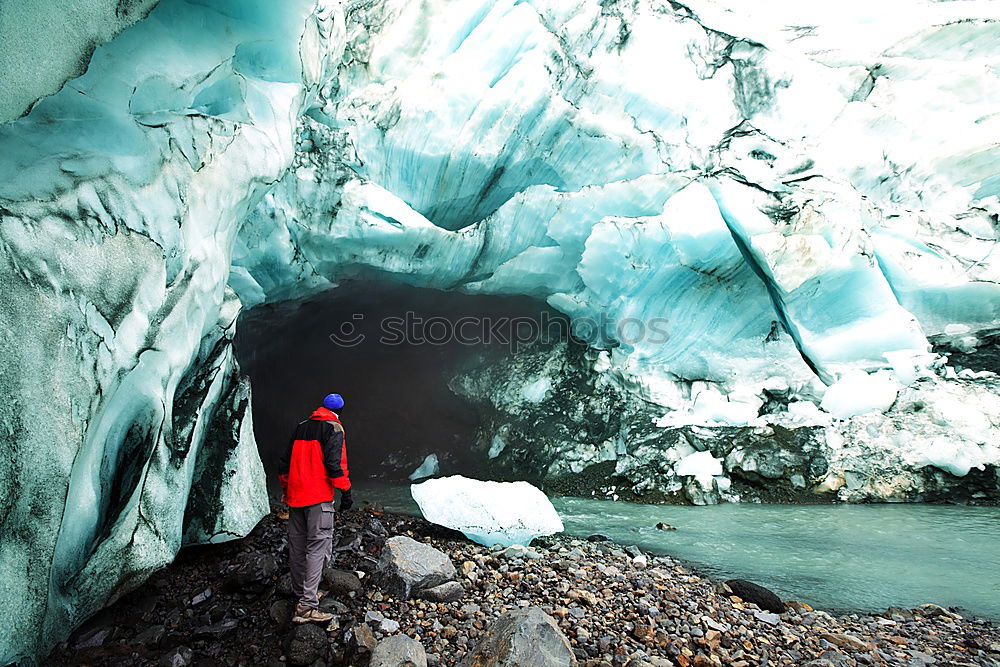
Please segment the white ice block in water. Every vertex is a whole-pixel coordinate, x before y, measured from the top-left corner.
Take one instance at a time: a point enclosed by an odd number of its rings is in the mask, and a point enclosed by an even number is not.
[[[410,474],[409,479],[413,481],[437,475],[440,469],[439,460],[436,454],[432,453],[425,457],[422,463]]]
[[[411,495],[418,505],[424,518],[431,522],[460,531],[473,541],[488,546],[499,544],[506,546],[516,544],[529,545],[535,537],[562,532],[563,524],[550,501],[538,488],[525,481],[509,482],[482,481],[459,476],[451,476],[411,485]]]

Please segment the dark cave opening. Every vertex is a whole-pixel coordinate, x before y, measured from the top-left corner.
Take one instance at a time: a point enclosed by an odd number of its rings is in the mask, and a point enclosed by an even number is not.
[[[301,300],[262,305],[245,311],[238,320],[235,348],[240,365],[251,379],[254,431],[272,495],[277,491],[275,466],[281,449],[286,446],[296,424],[310,415],[328,392],[341,393],[346,403],[341,415],[348,437],[349,460],[352,480],[375,479],[398,481],[406,478],[430,452],[439,456],[443,473],[464,472],[470,475],[483,468],[485,457],[472,449],[486,408],[464,400],[449,388],[449,380],[462,371],[483,363],[500,361],[542,332],[567,331],[567,319],[539,300],[521,296],[474,295],[361,279]]]

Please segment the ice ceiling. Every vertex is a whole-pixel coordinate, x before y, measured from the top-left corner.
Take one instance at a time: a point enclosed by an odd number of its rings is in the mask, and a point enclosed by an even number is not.
[[[1000,255],[996,254],[1000,182],[1000,24],[995,2],[771,2],[766,12],[736,1],[500,1],[162,0],[150,14],[93,52],[85,73],[0,128],[0,339],[0,432],[0,606],[10,613],[0,630],[0,662],[44,651],[73,625],[171,559],[182,544],[240,536],[267,508],[249,414],[250,388],[233,360],[231,341],[239,309],[330,288],[366,269],[414,286],[538,297],[570,317],[669,322],[669,344],[594,335],[592,359],[574,369],[656,414],[648,429],[758,428],[766,462],[771,424],[814,429],[827,466],[801,484],[877,497],[907,497],[927,468],[948,475],[996,470],[998,403],[990,374],[949,366],[928,343],[972,354],[996,331],[1000,317]],[[648,431],[640,454],[623,426],[590,449],[566,436],[554,449],[553,471],[602,459],[630,475],[642,457],[660,459],[663,476],[700,489],[690,499],[719,500],[749,455],[687,440],[658,445]],[[72,54],[131,22],[111,15],[86,37],[62,40],[49,68],[8,66],[38,59],[39,46],[21,41],[5,54],[5,119],[74,71]],[[508,380],[492,400],[510,413],[545,400]],[[20,13],[2,13],[5,35],[26,35],[40,15],[23,2]],[[544,372],[564,368],[557,351],[537,363]],[[482,378],[461,385],[482,393]],[[714,463],[692,469],[691,455]]]

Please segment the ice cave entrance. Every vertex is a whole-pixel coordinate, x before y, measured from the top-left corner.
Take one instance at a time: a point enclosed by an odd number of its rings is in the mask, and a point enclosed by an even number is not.
[[[305,299],[265,304],[245,311],[238,320],[235,348],[241,366],[251,379],[254,430],[272,494],[276,492],[274,468],[280,448],[285,445],[296,423],[308,416],[327,392],[341,392],[347,403],[342,415],[347,429],[352,479],[404,480],[430,453],[438,454],[443,471],[482,475],[485,456],[472,450],[485,407],[468,402],[449,388],[449,382],[464,370],[511,355],[544,325],[548,339],[568,329],[568,321],[542,301],[522,296],[474,295],[360,279]]]

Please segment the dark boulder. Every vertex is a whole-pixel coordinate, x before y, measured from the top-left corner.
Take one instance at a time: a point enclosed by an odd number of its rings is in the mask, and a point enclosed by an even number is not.
[[[325,657],[329,643],[326,632],[317,625],[306,623],[308,624],[297,625],[294,630],[290,633],[287,651],[287,656],[289,664],[301,666],[309,665]]]
[[[428,600],[436,602],[452,602],[460,599],[464,595],[465,591],[461,583],[455,581],[452,581],[424,590],[419,593],[419,597]]]
[[[362,589],[362,584],[360,579],[353,572],[342,570],[328,568],[323,571],[323,580],[330,592],[342,596],[347,596],[353,593],[359,593]]]
[[[762,609],[778,614],[784,613],[785,607],[780,598],[773,592],[761,586],[745,580],[738,579],[734,579],[724,582],[734,594],[747,602],[755,604]]]

